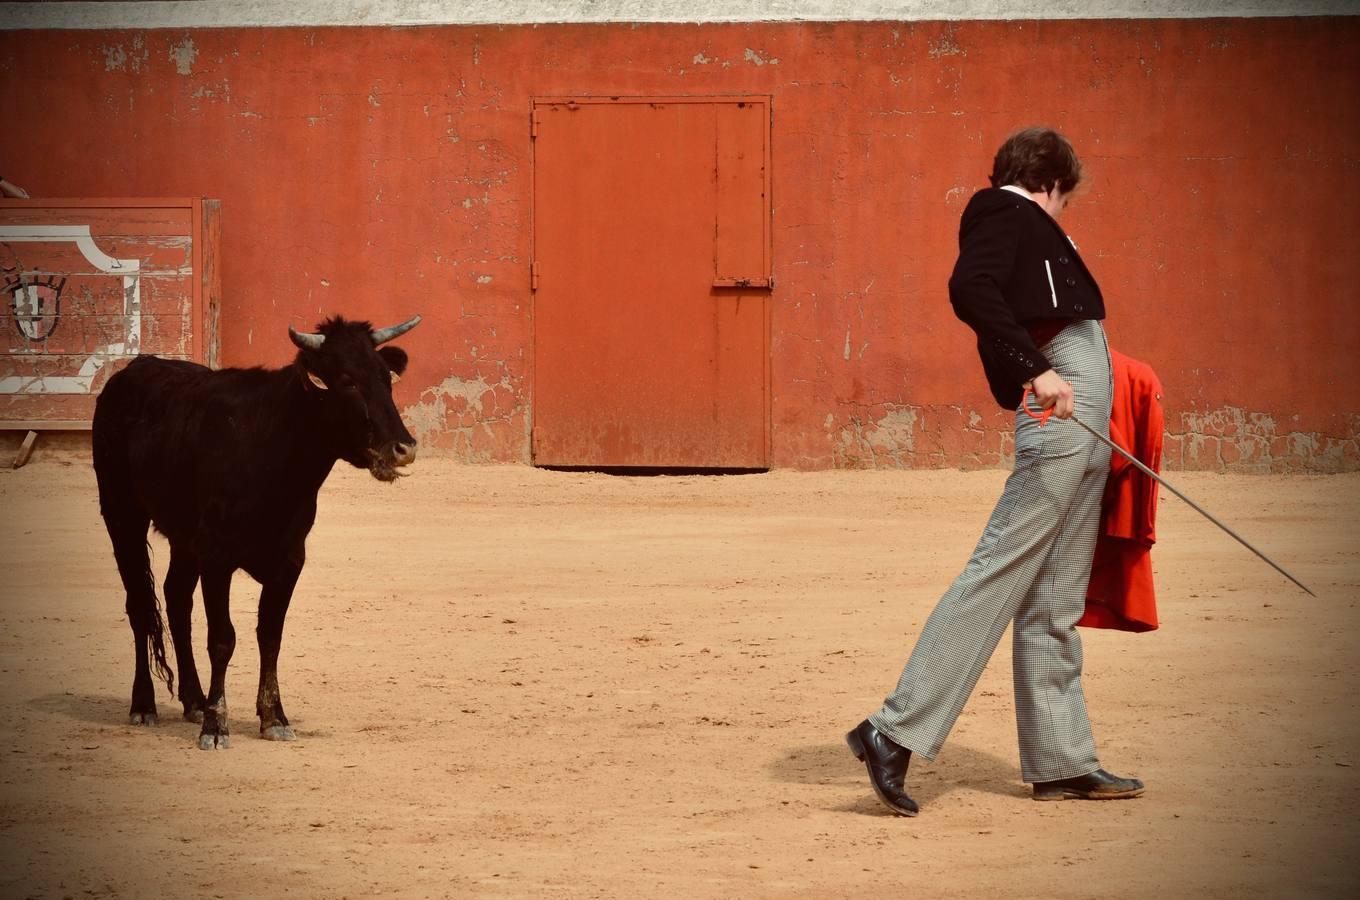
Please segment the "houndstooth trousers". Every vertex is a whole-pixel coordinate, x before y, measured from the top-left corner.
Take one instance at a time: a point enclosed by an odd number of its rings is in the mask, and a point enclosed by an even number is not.
[[[931,760],[937,755],[1008,624],[1013,622],[1014,687],[1022,776],[1026,782],[1050,781],[1090,773],[1100,768],[1081,686],[1082,650],[1075,623],[1082,615],[1099,520],[1101,497],[1110,465],[1110,450],[1073,422],[1051,419],[1045,426],[1017,411],[1015,431],[1015,466],[971,559],[928,618],[896,688],[869,721],[893,741]],[[1080,319],[1068,325],[1042,349],[1059,374],[1073,385],[1078,418],[1108,435],[1112,388],[1108,348],[1100,322]]]

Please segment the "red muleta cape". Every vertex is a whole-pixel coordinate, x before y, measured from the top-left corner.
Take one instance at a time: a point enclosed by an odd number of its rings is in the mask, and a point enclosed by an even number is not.
[[[1136,468],[1121,455],[1112,451],[1111,470],[1102,499],[1101,521],[1086,599],[1085,613],[1076,625],[1139,632],[1155,630],[1158,626],[1150,550],[1155,541],[1155,524],[1159,485]],[[1164,415],[1161,403],[1162,386],[1151,367],[1111,349],[1114,391],[1110,427],[1110,439],[1159,474],[1163,447]]]

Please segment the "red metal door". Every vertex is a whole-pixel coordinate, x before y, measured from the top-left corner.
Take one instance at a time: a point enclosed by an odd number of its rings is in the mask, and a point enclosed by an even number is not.
[[[761,468],[769,464],[769,102],[767,97],[536,101],[534,108],[534,347],[533,458],[536,465]]]

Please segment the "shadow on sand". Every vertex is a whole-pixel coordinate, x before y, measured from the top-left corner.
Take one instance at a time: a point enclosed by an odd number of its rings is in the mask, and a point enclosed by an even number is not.
[[[28,700],[27,705],[35,711],[64,717],[83,723],[107,727],[121,727],[131,731],[141,727],[129,725],[129,699],[123,696],[108,694],[93,695],[76,692],[54,692]],[[159,722],[154,729],[169,737],[184,739],[199,732],[200,725],[186,720],[182,717],[182,707],[178,701],[170,700],[158,703]]]
[[[128,724],[129,699],[121,696],[85,694],[74,692],[55,692],[27,700],[26,704],[29,708],[42,713],[64,717],[78,722],[110,728],[124,728],[130,733],[140,731],[141,727]],[[158,703],[159,722],[148,732],[159,732],[168,738],[191,740],[200,732],[201,724],[183,719],[181,704],[176,700],[165,700]],[[233,740],[258,738],[258,719],[252,714],[245,719],[231,721]],[[309,739],[330,739],[336,735],[332,729],[303,727],[304,720],[292,716],[291,722],[298,737]]]
[[[908,792],[923,807],[941,800],[953,792],[962,790],[981,791],[1011,798],[1029,798],[1029,789],[1020,782],[1017,765],[986,752],[955,742],[943,752],[936,762],[913,759],[907,781]],[[774,781],[813,785],[860,786],[864,797],[834,809],[869,815],[890,815],[873,795],[864,764],[857,760],[844,743],[825,743],[791,748],[779,759],[769,765],[768,770]]]
[[[128,698],[109,694],[95,695],[72,692],[55,692],[28,700],[26,705],[37,711],[61,716],[96,725],[107,725],[128,724]],[[180,708],[177,703],[174,708],[175,718],[179,716]],[[166,711],[162,710],[163,718]]]

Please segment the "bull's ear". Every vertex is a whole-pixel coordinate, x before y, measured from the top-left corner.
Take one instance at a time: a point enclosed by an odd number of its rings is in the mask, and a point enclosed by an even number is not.
[[[394,375],[399,377],[404,373],[408,362],[408,357],[405,351],[396,346],[383,346],[378,348],[377,352]]]

